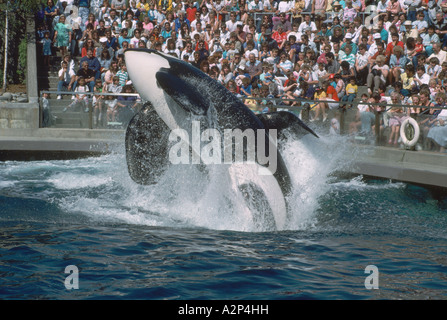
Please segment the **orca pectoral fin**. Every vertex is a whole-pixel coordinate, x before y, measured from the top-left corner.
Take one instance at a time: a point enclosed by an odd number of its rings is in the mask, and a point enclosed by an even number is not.
[[[299,137],[301,137],[308,133],[310,133],[319,139],[319,136],[293,113],[286,111],[279,111],[277,112],[265,113],[257,115],[260,120],[264,125],[268,129],[276,129],[279,135],[283,130],[288,129],[292,132]]]
[[[191,112],[196,115],[205,115],[208,109],[208,102],[202,98],[203,96],[192,83],[180,76],[165,68],[161,68],[156,74],[157,83],[159,87],[177,103],[181,107],[187,112]]]
[[[165,172],[169,165],[169,161],[168,157],[169,153],[168,147],[170,130],[151,106],[144,108],[132,118],[127,128],[125,140],[126,155],[126,159],[130,176],[137,184],[147,185],[157,183],[161,175]]]

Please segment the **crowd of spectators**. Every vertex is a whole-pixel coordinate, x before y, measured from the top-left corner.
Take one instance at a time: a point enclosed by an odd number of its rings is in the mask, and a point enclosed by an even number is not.
[[[156,0],[60,0],[56,3],[49,0],[42,8],[38,30],[47,64],[51,65],[52,48],[59,50],[63,58],[59,73],[60,79],[58,90],[75,90],[81,76],[90,91],[118,92],[126,86],[126,93],[133,90],[126,71],[123,53],[127,48],[149,48],[161,51],[188,62],[222,83],[232,92],[240,96],[255,113],[267,111],[275,98],[283,99],[283,104],[296,105],[305,100],[319,100],[311,104],[312,112],[311,121],[327,121],[328,110],[349,107],[356,98],[363,101],[407,104],[413,107],[391,109],[383,116],[381,126],[391,128],[390,145],[398,145],[397,129],[405,117],[425,113],[430,120],[421,124],[427,133],[435,125],[443,125],[447,115],[442,108],[445,103],[445,84],[447,80],[447,26],[445,19],[447,12],[447,0],[281,0]],[[367,124],[374,107],[358,105],[358,119],[350,127],[351,132],[371,130],[373,124]],[[359,86],[366,86],[366,96],[357,97]],[[338,132],[337,119],[332,119],[334,132]],[[113,119],[115,113],[109,110],[109,120]]]

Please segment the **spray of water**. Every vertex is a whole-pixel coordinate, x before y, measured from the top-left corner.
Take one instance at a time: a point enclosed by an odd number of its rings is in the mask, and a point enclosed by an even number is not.
[[[59,161],[5,162],[0,164],[0,198],[11,204],[17,202],[18,206],[5,207],[1,219],[40,221],[45,223],[118,224],[130,224],[140,226],[226,230],[253,232],[268,230],[265,226],[256,224],[239,191],[234,189],[230,178],[226,173],[227,168],[222,165],[208,166],[206,171],[191,165],[170,167],[156,185],[142,186],[135,183],[128,174],[124,150],[118,150],[113,154],[95,158]],[[426,193],[402,183],[367,183],[359,178],[348,179],[333,177],[333,171],[343,171],[356,156],[355,149],[341,137],[320,134],[320,140],[308,135],[299,140],[290,139],[285,143],[282,153],[290,173],[293,187],[292,194],[288,200],[290,207],[290,219],[283,229],[322,232],[330,231],[367,234],[385,231],[404,233],[417,227],[416,236],[423,232],[433,234],[445,229],[445,208]]]
[[[283,155],[293,182],[293,194],[289,201],[292,213],[289,225],[289,229],[293,230],[306,229],[312,227],[317,223],[316,216],[316,212],[319,207],[319,198],[330,190],[330,176],[332,172],[342,170],[349,165],[351,158],[347,155],[352,153],[352,146],[347,143],[343,137],[331,135],[321,135],[319,140],[309,134],[298,140],[289,138],[282,151]]]
[[[2,182],[0,186],[2,193],[8,195],[42,199],[56,205],[60,211],[72,216],[77,214],[97,222],[112,222],[165,227],[185,227],[243,231],[263,231],[268,227],[256,225],[239,189],[233,187],[227,165],[210,165],[204,170],[193,165],[174,165],[166,171],[157,184],[146,186],[139,185],[132,180],[128,174],[124,147],[112,154],[96,158],[59,161],[45,161],[29,163],[14,162],[6,164],[0,173]],[[281,151],[291,176],[293,193],[288,200],[290,212],[289,220],[283,229],[290,230],[308,229],[317,223],[317,212],[320,206],[319,199],[331,190],[330,175],[333,171],[342,169],[348,163],[350,147],[341,137],[320,135],[320,140],[308,134],[299,140],[288,139]]]
[[[142,186],[132,181],[128,175],[124,152],[120,150],[114,154],[97,158],[76,161],[89,161],[89,169],[64,170],[51,175],[48,180],[59,193],[58,204],[65,212],[77,212],[100,221],[110,221],[144,225],[168,227],[195,227],[220,230],[251,231],[263,231],[263,226],[256,225],[239,191],[232,187],[227,165],[212,165],[203,170],[192,165],[176,165],[167,170],[156,185]],[[319,206],[318,199],[330,189],[328,181],[330,173],[346,164],[347,144],[339,137],[322,135],[320,139],[307,135],[300,140],[288,139],[281,152],[289,170],[293,185],[293,192],[288,201],[290,209],[290,218],[285,228],[289,230],[305,229],[313,226],[316,222],[316,212]]]

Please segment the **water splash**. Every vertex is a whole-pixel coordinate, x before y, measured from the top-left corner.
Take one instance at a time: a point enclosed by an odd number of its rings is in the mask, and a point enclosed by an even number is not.
[[[225,165],[208,166],[206,170],[187,165],[171,166],[156,185],[145,186],[139,185],[132,181],[128,174],[124,151],[121,149],[112,154],[96,158],[59,161],[45,161],[26,163],[9,163],[1,175],[6,175],[1,186],[3,194],[7,194],[7,189],[12,188],[25,197],[37,197],[57,205],[61,211],[71,215],[78,214],[100,223],[108,223],[112,222],[165,227],[196,227],[216,230],[259,231],[255,224],[240,194],[233,188]],[[307,229],[317,224],[316,213],[320,206],[319,199],[330,190],[329,175],[335,170],[340,170],[347,162],[346,158],[348,146],[341,138],[333,136],[322,136],[319,140],[309,135],[300,140],[289,139],[285,144],[282,153],[290,172],[293,185],[293,192],[289,200],[291,211],[290,220],[284,229],[293,230]],[[39,184],[26,182],[25,176],[35,177],[39,176]]]
[[[317,210],[320,206],[319,201],[320,197],[326,194],[330,189],[330,176],[332,172],[342,170],[348,166],[353,159],[348,156],[353,153],[352,146],[347,143],[343,137],[331,135],[321,135],[319,140],[309,134],[298,140],[289,138],[282,151],[283,156],[289,169],[293,184],[293,195],[289,202],[292,208],[292,217],[290,222],[289,229],[294,230],[298,230],[311,228],[317,223],[316,214]]]
[[[169,226],[198,227],[218,230],[257,231],[251,217],[240,195],[232,188],[230,179],[225,173],[227,169],[224,165],[208,166],[206,173],[193,166],[183,165],[171,166],[156,185],[146,186],[137,185],[128,177],[124,156],[119,153],[93,160],[97,172],[86,173],[55,173],[47,180],[57,189],[70,191],[70,195],[59,200],[59,204],[67,210],[81,212],[96,219],[107,221],[120,221],[126,223],[156,226]],[[318,199],[331,189],[328,180],[329,174],[346,164],[346,150],[340,147],[340,138],[327,136],[317,139],[309,135],[300,140],[291,140],[286,143],[282,153],[291,175],[293,186],[293,193],[289,200],[291,211],[291,218],[285,229],[291,230],[310,228],[316,223],[315,214],[319,206]]]

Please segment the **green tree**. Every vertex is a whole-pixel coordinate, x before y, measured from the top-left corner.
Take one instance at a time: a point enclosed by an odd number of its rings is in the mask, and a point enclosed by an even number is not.
[[[38,11],[42,9],[43,1],[37,0],[0,0],[0,72],[1,76],[0,81],[1,87],[3,87],[3,77],[5,66],[5,50],[7,47],[7,61],[6,84],[12,84],[23,83],[25,80],[26,54],[26,20],[27,16],[37,16]],[[9,22],[6,27],[6,20]]]

